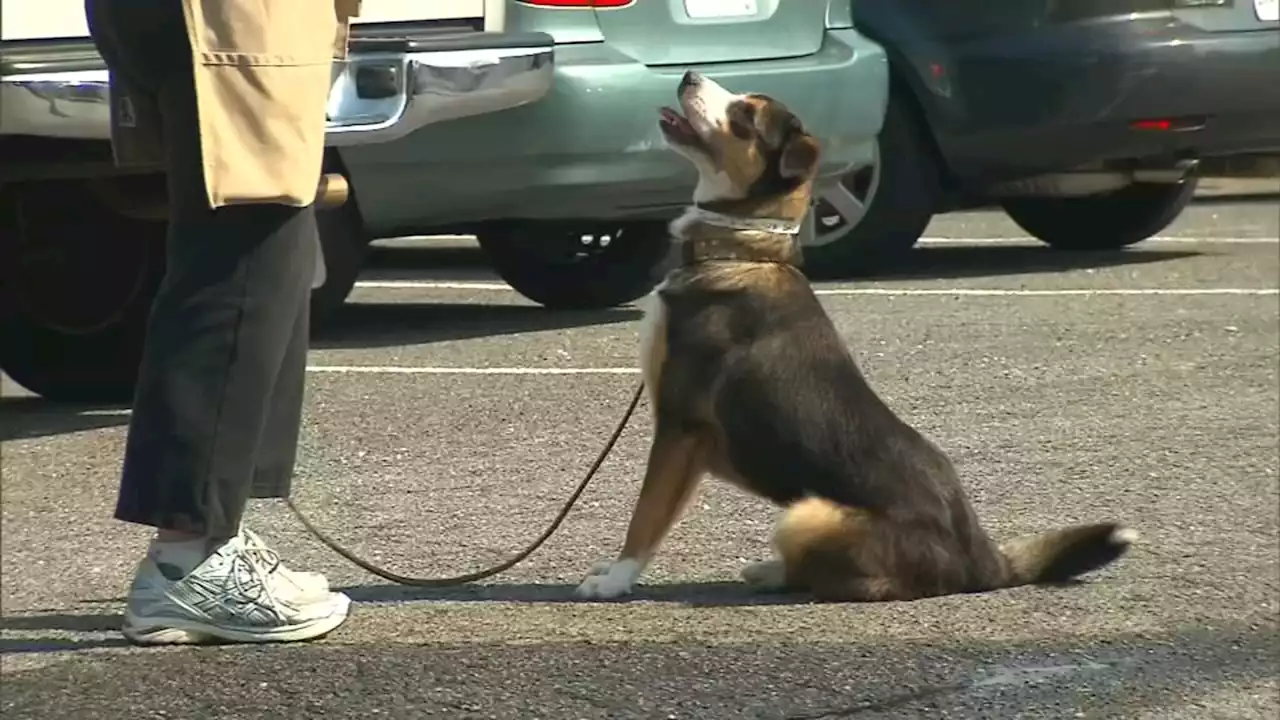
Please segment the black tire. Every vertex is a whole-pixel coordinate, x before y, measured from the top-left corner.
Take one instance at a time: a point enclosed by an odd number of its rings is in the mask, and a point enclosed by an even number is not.
[[[353,288],[368,254],[371,238],[366,234],[354,196],[341,206],[317,211],[317,222],[325,269],[325,282],[320,286],[311,290],[310,326],[313,332],[320,330],[338,309],[342,307]]]
[[[883,125],[878,138],[879,178],[864,215],[858,223],[824,227],[823,219],[833,208],[819,196],[813,210],[815,234],[826,234],[831,240],[821,245],[806,244],[803,250],[805,268],[809,275],[826,277],[869,274],[888,269],[901,262],[924,232],[938,208],[940,199],[940,174],[934,151],[919,113],[903,84],[893,82]],[[863,180],[856,171],[841,178],[841,185],[854,192]]]
[[[622,305],[642,297],[661,280],[662,270],[670,245],[667,223],[659,221],[629,222],[552,221],[499,222],[477,232],[477,240],[499,276],[525,297],[552,309],[597,309]],[[585,244],[582,238],[589,235],[595,240]],[[600,241],[605,237],[609,238],[607,245]]]
[[[129,218],[108,209],[83,181],[55,181],[0,187],[0,337],[0,365],[18,384],[52,401],[118,403],[131,401],[146,332],[147,317],[164,271],[166,223]]]
[[[147,317],[164,272],[166,222],[126,217],[107,208],[84,181],[58,181],[0,187],[0,278],[0,367],[22,386],[52,401],[117,403],[131,401],[144,343]],[[370,243],[353,197],[345,205],[317,212],[317,222],[326,265],[325,283],[311,292],[311,329],[319,328],[345,302],[362,267]],[[83,290],[102,280],[110,280],[112,301]],[[32,258],[46,269],[18,273],[18,268],[31,267]],[[32,255],[32,251],[50,251],[58,256]]]
[[[1193,175],[1178,184],[1134,184],[1112,192],[1082,197],[1060,198],[1045,197],[1009,198],[1002,201],[1002,206],[1011,219],[1028,233],[1055,248],[1067,250],[1094,250],[1117,249],[1138,243],[1158,233],[1170,225],[1193,199],[1199,178]]]

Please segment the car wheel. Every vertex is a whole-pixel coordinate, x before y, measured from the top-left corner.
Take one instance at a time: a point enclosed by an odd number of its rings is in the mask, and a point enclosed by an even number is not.
[[[151,304],[165,270],[165,222],[130,218],[109,209],[84,181],[52,181],[0,187],[0,314],[0,366],[15,382],[50,400],[81,402],[126,402],[132,399]]]
[[[310,324],[312,331],[317,331],[344,303],[352,290],[368,254],[371,239],[365,231],[358,207],[353,196],[344,205],[317,211],[317,223],[325,268],[324,284],[311,290]]]
[[[1062,198],[1048,197],[1008,198],[1002,201],[1002,206],[1011,219],[1028,233],[1055,248],[1070,250],[1092,250],[1115,249],[1135,244],[1156,234],[1172,223],[1193,199],[1198,182],[1196,175],[1176,184],[1137,183],[1114,191],[1090,196]]]
[[[889,268],[904,257],[924,232],[938,206],[940,191],[938,168],[916,112],[900,94],[901,90],[895,87],[890,97],[884,121],[871,162],[848,172],[836,183],[819,189],[812,212],[814,232],[805,239],[803,246],[805,267],[810,274],[822,276],[864,274]]]
[[[549,308],[562,309],[586,309],[612,307],[635,300],[650,291],[661,278],[661,269],[670,245],[667,222],[589,223],[566,221],[529,221],[494,224],[478,232],[477,239],[499,276],[524,296]]]

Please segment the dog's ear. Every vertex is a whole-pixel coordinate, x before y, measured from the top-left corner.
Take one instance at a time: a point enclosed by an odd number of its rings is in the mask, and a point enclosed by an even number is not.
[[[813,171],[817,163],[820,149],[817,141],[813,137],[803,133],[799,133],[790,138],[784,147],[779,160],[779,173],[784,178],[791,179],[805,177]]]

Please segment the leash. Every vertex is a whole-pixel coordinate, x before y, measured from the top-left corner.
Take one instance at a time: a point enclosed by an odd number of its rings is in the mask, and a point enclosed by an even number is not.
[[[518,553],[502,563],[483,570],[456,576],[435,578],[415,578],[391,572],[362,559],[317,528],[299,509],[289,497],[284,502],[301,523],[316,539],[341,556],[366,571],[387,580],[403,585],[422,587],[443,587],[468,583],[496,575],[513,567],[526,559],[557,531],[617,442],[638,405],[642,396],[644,385],[643,380],[636,389],[629,406],[612,434],[588,471],[552,521],[540,536]]]

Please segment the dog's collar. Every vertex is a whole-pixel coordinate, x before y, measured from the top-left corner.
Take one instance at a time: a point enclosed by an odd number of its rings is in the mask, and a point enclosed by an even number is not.
[[[798,235],[801,228],[801,223],[775,218],[741,218],[710,211],[695,205],[689,212],[687,217],[691,220],[717,227],[735,230],[764,232],[788,235]]]
[[[693,206],[677,222],[684,230],[673,228],[678,239],[682,264],[693,265],[709,262],[735,262],[798,265],[800,261],[799,240],[800,223],[774,218],[740,218]],[[698,225],[721,232],[696,231],[691,228]]]
[[[687,266],[711,262],[748,263],[797,265],[797,259],[792,252],[782,257],[775,248],[762,249],[744,246],[732,240],[720,239],[704,239],[696,242],[683,242],[679,243],[681,264]]]

